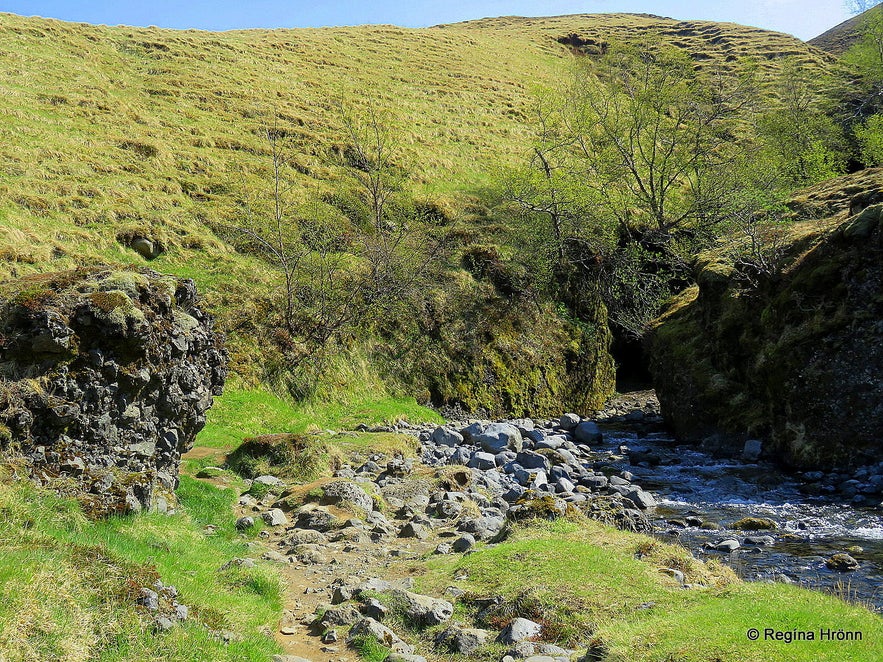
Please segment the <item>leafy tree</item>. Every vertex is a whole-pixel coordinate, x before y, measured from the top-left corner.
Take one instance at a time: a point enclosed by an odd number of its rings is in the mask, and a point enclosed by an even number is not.
[[[842,131],[833,118],[833,95],[830,89],[830,81],[806,69],[798,60],[790,59],[785,61],[773,88],[772,108],[762,115],[759,122],[759,132],[766,145],[768,156],[782,179],[783,189],[806,185],[836,176],[845,170],[845,147]]]

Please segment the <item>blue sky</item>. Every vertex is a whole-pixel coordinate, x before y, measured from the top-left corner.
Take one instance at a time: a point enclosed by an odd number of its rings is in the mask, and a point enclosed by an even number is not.
[[[373,23],[389,23],[406,27],[419,27],[491,16],[511,15],[538,16],[579,13],[620,12],[644,12],[684,19],[701,19],[736,22],[790,33],[804,39],[811,38],[849,17],[841,0],[730,0],[726,1],[676,0],[643,1],[639,0],[378,0],[371,1],[343,0],[306,1],[298,0],[253,0],[249,2],[220,0],[155,0],[137,1],[115,0],[0,0],[0,11],[111,25],[119,24],[217,30],[257,27],[308,27]]]

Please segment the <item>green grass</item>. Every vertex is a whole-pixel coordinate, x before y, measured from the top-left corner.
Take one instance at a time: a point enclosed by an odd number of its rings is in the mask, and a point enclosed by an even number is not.
[[[231,506],[235,493],[183,476],[180,490],[181,512],[175,515],[144,514],[95,522],[85,519],[76,503],[45,492],[26,482],[9,482],[7,477],[0,485],[0,576],[4,598],[0,603],[0,660],[62,659],[67,660],[265,660],[279,649],[271,638],[261,633],[261,628],[274,627],[281,615],[280,578],[269,567],[219,569],[227,560],[249,554],[245,539],[235,531]],[[140,586],[149,586],[158,577],[179,589],[179,601],[191,608],[189,620],[167,633],[154,633],[148,618],[138,612],[133,601]],[[229,646],[221,641],[223,631],[231,634]],[[212,535],[203,528],[210,523],[218,527]]]
[[[720,564],[700,564],[686,550],[639,535],[620,532],[594,522],[559,521],[518,529],[510,540],[463,557],[432,557],[427,560],[428,571],[420,580],[421,590],[442,591],[460,571],[466,570],[469,578],[455,584],[475,597],[504,596],[504,605],[493,615],[499,625],[515,615],[543,621],[549,638],[564,644],[585,647],[591,642],[607,651],[606,661],[664,660],[742,662],[838,660],[873,661],[883,658],[883,621],[877,615],[829,595],[784,585],[741,582]],[[746,635],[750,628],[815,631],[826,628],[862,631],[863,642],[751,642]],[[684,591],[674,579],[658,571],[661,567],[683,570],[688,582],[705,586]]]
[[[370,425],[401,420],[442,423],[443,419],[433,410],[418,405],[413,398],[387,396],[373,399],[370,395],[353,395],[338,402],[293,404],[289,401],[265,390],[231,388],[215,400],[215,404],[208,414],[206,426],[196,439],[196,446],[229,450],[235,449],[244,438],[266,434],[303,432],[307,430],[351,430],[361,423]]]

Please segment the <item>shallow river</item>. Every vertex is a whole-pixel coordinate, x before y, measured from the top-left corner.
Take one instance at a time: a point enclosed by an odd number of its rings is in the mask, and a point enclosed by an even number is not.
[[[721,460],[677,443],[662,433],[641,434],[618,430],[605,430],[604,443],[596,448],[597,459],[634,474],[634,481],[654,493],[660,503],[651,516],[663,539],[678,540],[700,558],[717,557],[728,563],[745,579],[791,581],[812,588],[832,591],[883,611],[883,508],[859,508],[844,504],[830,497],[808,496],[801,492],[797,480],[767,463],[748,464],[738,461]],[[770,518],[778,524],[778,530],[750,532],[734,531],[727,526],[745,516]],[[829,570],[823,562],[834,553],[847,551],[861,563],[858,570],[843,573]],[[648,468],[630,464],[627,452],[620,452],[619,446],[626,446],[630,452],[647,451],[660,456],[661,465]],[[682,527],[667,522],[694,516],[723,525],[723,530],[706,530],[693,526]],[[705,549],[706,543],[715,543],[727,538],[736,538],[745,546],[731,554]],[[745,537],[773,536],[773,545],[745,545]]]

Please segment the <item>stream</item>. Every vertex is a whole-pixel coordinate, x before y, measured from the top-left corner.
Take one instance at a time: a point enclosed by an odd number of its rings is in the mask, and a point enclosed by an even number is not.
[[[660,505],[650,515],[661,539],[686,545],[699,559],[719,558],[728,564],[745,580],[758,581],[770,580],[792,582],[810,588],[829,591],[883,613],[883,508],[856,507],[829,496],[809,496],[803,493],[796,478],[765,462],[750,464],[736,460],[721,460],[690,446],[683,446],[663,432],[642,433],[628,430],[607,428],[602,444],[594,449],[598,461],[634,474],[634,481],[655,495]],[[742,517],[760,517],[772,519],[778,526],[777,530],[735,531],[727,527]],[[846,552],[859,561],[860,567],[855,571],[837,572],[826,568],[825,560],[837,552]],[[730,554],[705,547],[729,538],[736,538],[743,546]],[[660,463],[654,467],[630,464],[629,455],[651,453]],[[721,530],[707,530],[698,526],[684,525],[686,519],[720,524]],[[761,539],[768,536],[767,544],[746,543],[745,538]]]

